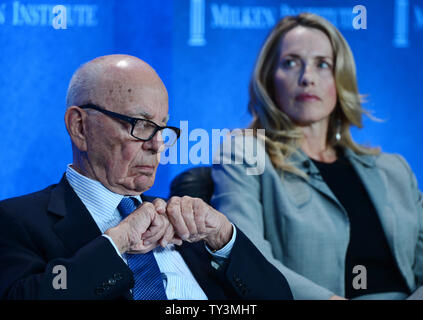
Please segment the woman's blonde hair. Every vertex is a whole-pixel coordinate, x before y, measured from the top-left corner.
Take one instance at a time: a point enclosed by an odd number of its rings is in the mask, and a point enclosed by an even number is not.
[[[335,108],[330,117],[327,140],[330,145],[349,148],[359,154],[379,154],[379,149],[361,146],[353,141],[350,131],[350,126],[362,127],[362,118],[363,114],[369,115],[361,106],[361,97],[358,91],[354,58],[348,44],[340,32],[332,24],[322,17],[309,13],[303,13],[296,16],[288,16],[279,21],[269,34],[258,56],[249,87],[250,97],[248,108],[253,116],[250,128],[266,130],[266,150],[274,167],[285,171],[304,176],[304,172],[298,169],[287,161],[288,157],[298,149],[302,134],[286,114],[276,106],[273,81],[279,58],[279,50],[282,37],[290,30],[298,26],[318,29],[326,34],[330,41],[334,57],[334,76],[337,94],[337,102]],[[336,141],[335,136],[337,132],[341,133],[340,141]]]

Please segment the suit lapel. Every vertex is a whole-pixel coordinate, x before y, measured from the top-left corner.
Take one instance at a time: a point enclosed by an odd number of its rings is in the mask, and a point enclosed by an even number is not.
[[[48,211],[59,216],[63,217],[54,227],[55,232],[62,241],[67,249],[72,253],[76,251],[87,243],[102,234],[90,214],[82,202],[69,184],[64,174],[60,182],[52,192],[51,195],[48,207]]]
[[[216,270],[213,269],[211,265],[211,260],[209,255],[204,248],[204,242],[190,243],[185,242],[180,246],[175,246],[178,251],[193,274],[198,283],[207,296],[208,300],[220,300],[227,299],[219,283],[220,283]]]

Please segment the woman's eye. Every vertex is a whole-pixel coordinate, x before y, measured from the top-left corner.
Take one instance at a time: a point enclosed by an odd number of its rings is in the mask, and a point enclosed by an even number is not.
[[[331,65],[328,63],[324,61],[320,61],[318,64],[318,67],[324,69],[331,69]]]
[[[297,63],[293,60],[289,59],[285,60],[284,60],[282,64],[283,67],[287,68],[291,68],[295,66],[296,64]]]

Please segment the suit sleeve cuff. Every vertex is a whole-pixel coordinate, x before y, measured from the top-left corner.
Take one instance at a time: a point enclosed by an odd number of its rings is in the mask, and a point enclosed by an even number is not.
[[[110,241],[116,252],[121,258],[126,264],[126,261],[124,257],[122,256],[117,247],[113,241],[111,237],[105,234],[102,234],[102,236],[106,238]]]

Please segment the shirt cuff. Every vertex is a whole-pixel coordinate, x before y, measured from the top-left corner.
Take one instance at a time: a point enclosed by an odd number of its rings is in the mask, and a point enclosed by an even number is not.
[[[229,257],[236,238],[236,228],[232,223],[232,230],[233,230],[231,239],[225,246],[218,250],[213,252],[205,243],[205,246],[206,250],[214,257],[212,258],[218,259],[216,260],[223,259],[228,259]]]

